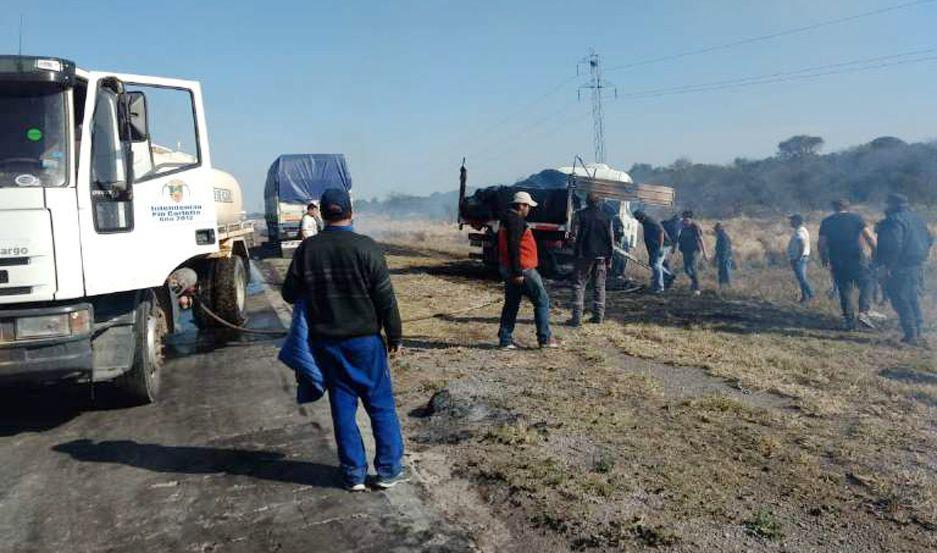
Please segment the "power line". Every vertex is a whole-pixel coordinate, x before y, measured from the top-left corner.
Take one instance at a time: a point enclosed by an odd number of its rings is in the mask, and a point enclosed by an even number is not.
[[[844,23],[889,12],[934,2],[936,0],[916,0],[848,16],[832,19],[762,35],[697,49],[647,59],[639,61],[607,68],[607,72],[627,69],[704,54],[777,38],[811,31],[825,27]]]
[[[487,127],[482,131],[476,134],[464,143],[470,145],[491,134],[494,130],[499,129],[514,119],[519,115],[528,111],[556,93],[574,81],[578,77],[574,75],[563,80],[552,87],[542,94],[531,101],[525,103],[513,110],[493,124]]]
[[[577,100],[570,100],[559,109],[549,113],[538,119],[533,123],[504,136],[501,139],[491,142],[485,147],[465,157],[471,159],[475,159],[483,157],[489,152],[509,140],[522,137],[526,133],[544,124],[568,111],[572,107],[577,105]]]
[[[937,56],[927,56],[925,55],[937,53],[937,47],[908,52],[837,63],[808,67],[790,71],[744,77],[733,79],[634,92],[622,94],[624,98],[635,99],[650,98],[687,93],[718,90],[815,78],[825,76],[870,70],[912,63],[917,63],[937,59]]]

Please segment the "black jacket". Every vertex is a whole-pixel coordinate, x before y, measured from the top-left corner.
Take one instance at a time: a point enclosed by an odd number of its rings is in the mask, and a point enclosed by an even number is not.
[[[887,217],[876,226],[878,233],[878,243],[875,255],[876,264],[892,269],[897,269],[921,266],[927,259],[934,240],[927,226],[921,217],[903,208],[888,213]]]
[[[611,218],[599,207],[587,207],[577,213],[577,226],[575,248],[575,255],[580,258],[588,259],[603,258],[611,258],[613,252],[614,236]]]
[[[309,314],[309,331],[311,337],[340,339],[381,333],[382,328],[390,344],[399,345],[402,339],[402,324],[396,299],[383,252],[378,244],[368,237],[350,231],[327,229],[304,241],[296,251],[287,273],[281,293],[285,301],[292,303],[301,298],[307,299]]]

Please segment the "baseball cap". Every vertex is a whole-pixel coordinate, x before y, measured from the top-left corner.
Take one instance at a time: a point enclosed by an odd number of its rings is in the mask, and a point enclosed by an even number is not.
[[[527,192],[521,191],[516,193],[513,198],[512,204],[524,204],[529,206],[534,207],[538,206],[538,203],[534,201],[530,194]]]
[[[330,188],[324,191],[320,199],[321,209],[323,215],[326,219],[335,220],[343,219],[351,216],[352,210],[352,204],[350,196],[346,190],[339,188]]]

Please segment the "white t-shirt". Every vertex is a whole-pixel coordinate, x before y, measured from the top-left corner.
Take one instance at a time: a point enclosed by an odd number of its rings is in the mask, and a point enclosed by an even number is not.
[[[802,248],[802,256],[809,256],[811,253],[809,232],[805,226],[801,225],[795,231],[790,240],[788,247],[788,256],[790,260],[797,260]]]
[[[301,222],[301,238],[304,239],[314,236],[318,233],[318,226],[316,218],[307,213],[303,215]]]

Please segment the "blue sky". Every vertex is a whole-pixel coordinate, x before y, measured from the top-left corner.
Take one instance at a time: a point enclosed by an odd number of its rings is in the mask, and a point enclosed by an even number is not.
[[[279,153],[341,152],[347,155],[359,198],[394,193],[424,193],[455,188],[460,157],[468,155],[472,185],[508,182],[544,168],[569,164],[575,154],[592,157],[592,128],[588,101],[576,101],[576,63],[594,46],[608,68],[901,4],[902,0],[557,1],[541,0],[488,2],[422,1],[200,1],[162,0],[152,2],[5,0],[0,19],[0,51],[15,53],[19,13],[25,16],[24,52],[73,58],[81,67],[197,79],[203,83],[215,166],[233,172],[245,188],[251,208],[259,208],[266,169]],[[623,169],[638,161],[664,165],[683,155],[695,161],[728,162],[736,158],[772,155],[778,141],[799,132],[821,135],[830,151],[891,134],[911,141],[937,138],[937,60],[880,69],[741,88],[645,98],[621,98],[605,103],[608,162]],[[930,2],[815,30],[675,60],[606,72],[621,94],[774,73],[937,47],[937,2]]]

